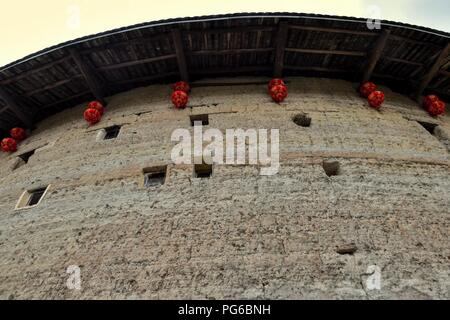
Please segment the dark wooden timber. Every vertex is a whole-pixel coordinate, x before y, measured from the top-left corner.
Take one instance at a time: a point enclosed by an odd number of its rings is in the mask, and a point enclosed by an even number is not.
[[[358,51],[352,51],[332,50],[328,50],[308,49],[290,48],[286,48],[285,51],[290,52],[304,53],[319,54],[343,55],[350,56],[366,56],[366,52]]]
[[[385,47],[390,33],[390,29],[383,29],[374,46],[368,57],[363,73],[362,79],[361,83],[367,82],[370,78],[377,63],[380,58]]]
[[[280,78],[283,74],[284,59],[285,53],[285,49],[287,41],[289,28],[288,23],[284,21],[279,23],[275,41],[276,45],[275,52],[274,69],[273,73],[275,78]]]
[[[182,35],[179,29],[172,29],[172,38],[174,43],[176,54],[180,76],[180,80],[185,81],[189,81],[189,77],[187,65],[186,61],[186,57],[184,51],[183,43],[182,39]]]
[[[69,50],[72,57],[78,67],[79,71],[83,76],[88,86],[95,98],[99,101],[104,105],[106,105],[106,102],[104,98],[104,91],[103,86],[99,77],[94,70],[79,53],[75,48],[70,48]]]
[[[422,93],[439,71],[439,69],[448,55],[450,54],[450,43],[448,43],[442,50],[441,52],[435,61],[430,67],[423,78],[418,87],[415,94],[415,100],[420,101]]]

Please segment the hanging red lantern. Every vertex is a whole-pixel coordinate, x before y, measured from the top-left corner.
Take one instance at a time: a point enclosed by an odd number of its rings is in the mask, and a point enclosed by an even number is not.
[[[173,89],[175,91],[182,91],[188,94],[190,91],[190,87],[188,83],[184,81],[181,81],[174,84]]]
[[[429,95],[425,97],[423,101],[423,105],[426,110],[429,110],[430,107],[433,102],[438,101],[439,101],[439,97],[435,95]]]
[[[100,111],[96,110],[98,109],[88,108],[84,113],[84,117],[87,122],[91,125],[93,125],[97,123],[101,120],[101,116]]]
[[[437,100],[438,101],[433,101],[429,106],[428,111],[431,116],[436,116],[441,115],[445,113],[445,104],[443,101]]]
[[[273,100],[278,103],[282,102],[288,95],[287,87],[284,85],[274,85],[270,90],[270,94]]]
[[[25,139],[27,137],[26,132],[23,128],[17,127],[12,129],[11,129],[10,133],[11,137],[17,141],[21,141]]]
[[[359,89],[361,96],[363,96],[364,98],[368,98],[371,93],[375,91],[376,91],[377,87],[374,83],[370,82],[366,82],[360,86],[360,91]]]
[[[176,108],[185,108],[188,102],[188,95],[186,92],[179,90],[178,91],[174,91],[171,98],[172,102]]]
[[[286,86],[284,81],[283,80],[278,78],[275,78],[273,79],[269,82],[268,89],[270,93],[270,89],[271,90],[273,86],[277,85],[281,85]]]
[[[89,109],[89,108],[98,110],[100,113],[102,117],[104,113],[104,107],[102,103],[98,101],[93,101],[89,103],[87,108]]]
[[[4,138],[1,143],[1,147],[2,151],[7,152],[13,152],[17,151],[17,141],[12,138]]]
[[[373,91],[368,97],[368,101],[370,106],[376,109],[379,109],[383,103],[385,99],[385,96],[383,92],[379,91]]]

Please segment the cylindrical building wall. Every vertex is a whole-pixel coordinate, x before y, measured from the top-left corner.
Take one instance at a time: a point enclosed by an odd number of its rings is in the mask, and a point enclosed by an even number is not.
[[[449,298],[450,280],[449,267],[450,164],[449,155],[450,117],[431,118],[413,100],[385,89],[386,101],[381,111],[372,110],[357,94],[351,83],[339,80],[308,78],[291,78],[289,84],[289,98],[279,105],[272,102],[264,85],[196,86],[190,96],[190,108],[175,111],[170,103],[171,86],[157,85],[137,89],[111,97],[102,122],[89,128],[82,116],[85,105],[66,110],[41,122],[16,153],[0,156],[1,183],[0,188],[0,298],[9,298],[148,298],[152,299],[185,298]],[[172,132],[180,127],[192,130],[190,115],[208,114],[210,129],[280,129],[280,170],[275,176],[261,176],[257,165],[214,165],[212,177],[205,179],[195,178],[192,165],[176,165],[171,162]],[[163,186],[145,186],[144,170],[168,165]],[[29,208],[16,209],[24,192],[48,187],[40,203]],[[67,287],[69,265],[80,267],[81,290],[72,290]],[[103,140],[100,130],[115,125],[122,126],[116,139]],[[336,161],[340,165],[337,174],[329,177],[324,170],[323,162]],[[292,119],[299,114],[306,114],[312,119],[309,127],[298,126]],[[25,164],[18,156],[31,150],[36,150]],[[375,269],[381,287],[370,287]],[[435,125],[432,135],[419,122]]]

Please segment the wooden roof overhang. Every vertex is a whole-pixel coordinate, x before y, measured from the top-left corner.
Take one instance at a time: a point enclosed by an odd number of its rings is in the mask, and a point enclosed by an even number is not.
[[[423,93],[433,92],[448,100],[450,96],[450,34],[430,29],[386,21],[381,21],[381,29],[370,30],[366,24],[366,19],[287,13],[252,13],[165,20],[118,29],[72,41],[44,50],[6,66],[0,69],[0,134],[6,135],[10,128],[19,125],[30,127],[35,123],[55,113],[93,98],[101,100],[110,95],[144,85],[182,80],[195,80],[203,77],[249,75],[276,76],[313,76],[341,78],[359,82],[371,79],[396,88],[419,99]]]

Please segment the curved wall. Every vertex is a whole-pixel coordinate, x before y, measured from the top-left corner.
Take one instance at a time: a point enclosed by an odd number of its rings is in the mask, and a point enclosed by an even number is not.
[[[357,96],[350,82],[326,79],[292,78],[289,84],[290,96],[281,106],[271,102],[264,85],[252,85],[193,88],[189,109],[182,111],[171,109],[169,86],[149,86],[111,97],[102,123],[88,128],[82,117],[84,104],[44,120],[14,155],[0,155],[0,298],[38,298],[331,298],[449,298],[450,279],[449,270],[450,159],[447,147],[450,130],[449,116],[433,119],[411,101],[386,89],[387,101],[381,113],[368,108],[365,101]],[[275,176],[261,177],[256,166],[215,166],[211,179],[194,179],[192,166],[170,164],[171,134],[175,128],[190,128],[189,115],[209,113],[210,128],[280,128],[281,171]],[[51,184],[41,204],[31,209],[13,210],[23,191]],[[169,164],[165,185],[159,188],[143,187],[143,168]],[[81,291],[69,290],[66,285],[70,264],[81,267]],[[381,267],[381,290],[371,290],[366,286],[368,266]],[[95,141],[99,130],[110,125],[123,125],[119,137],[113,140]],[[323,159],[334,159],[340,162],[340,175],[328,178],[322,167]],[[313,119],[310,128],[302,128],[292,122],[291,117],[304,111]],[[40,147],[26,164],[18,165],[17,154]],[[418,124],[417,120],[438,123],[434,137]],[[338,253],[338,249],[353,242],[358,250],[351,255]]]

